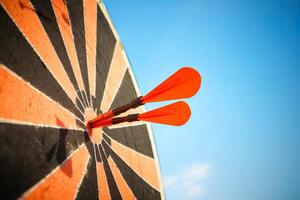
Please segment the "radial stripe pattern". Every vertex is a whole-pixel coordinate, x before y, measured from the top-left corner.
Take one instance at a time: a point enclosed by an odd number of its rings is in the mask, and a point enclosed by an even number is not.
[[[19,29],[27,40],[28,41],[47,67],[69,96],[74,103],[76,99],[76,94],[75,90],[72,85],[69,78],[66,73],[44,29],[31,2],[24,0],[20,1],[14,0],[2,0],[1,4],[13,20]],[[32,32],[32,27],[34,27],[36,31]]]
[[[116,183],[119,189],[122,199],[125,199],[132,200],[136,199],[134,195],[127,184],[115,163],[114,162],[112,158],[108,158],[108,162],[111,170],[113,174],[113,176],[116,181]]]
[[[114,52],[113,58],[109,69],[107,82],[106,83],[107,87],[105,87],[103,96],[100,107],[101,110],[108,110],[110,107],[113,100],[113,97],[117,94],[115,94],[120,86],[123,78],[127,69],[126,64],[124,59],[122,59],[123,57],[122,51],[123,51],[122,47],[120,43],[117,43]]]
[[[108,145],[127,165],[131,167],[133,171],[135,171],[138,175],[142,176],[144,180],[148,183],[154,188],[159,188],[159,183],[157,178],[155,169],[155,165],[154,160],[150,158],[130,149],[108,137],[104,136],[104,140]]]
[[[97,173],[98,189],[99,193],[98,198],[101,199],[105,200],[109,200],[111,199],[108,186],[106,175],[104,169],[103,163],[99,162],[98,161],[96,168],[97,166]]]
[[[0,115],[3,119],[10,120],[23,121],[30,122],[33,124],[37,124],[53,126],[57,126],[63,128],[75,129],[84,128],[84,123],[72,113],[68,111],[48,97],[34,88],[28,83],[23,81],[20,77],[18,77],[10,71],[4,66],[0,64],[0,80],[1,84],[0,89],[1,90],[0,97],[0,104],[1,106]],[[20,91],[22,91],[23,95],[20,95]],[[49,110],[48,112],[44,112],[45,110]],[[6,98],[9,96],[11,98]]]
[[[63,1],[59,0],[53,0],[51,1],[53,10],[55,14],[56,20],[58,24],[59,29],[65,45],[68,56],[70,59],[71,65],[77,82],[79,87],[80,91],[84,91],[85,90],[81,73],[78,60],[77,58],[77,54],[74,43],[74,38],[71,27],[70,22],[70,20],[68,12],[66,5]]]
[[[66,50],[67,46],[64,45],[64,42],[62,37],[63,35],[60,31],[59,27],[53,8],[54,7],[51,3],[50,1],[31,0],[32,3],[34,7],[37,11],[39,19],[41,22],[58,56],[64,67],[64,69],[68,75],[77,93],[81,93],[78,96],[80,100],[81,103],[77,105],[82,111],[83,109],[82,103],[86,101],[85,100],[78,86],[81,83],[77,83],[74,72],[72,69],[71,63]]]
[[[35,87],[39,90],[46,94],[54,100],[58,102],[77,116],[83,120],[83,107],[80,111],[74,104],[63,89],[44,64],[24,37],[15,24],[5,11],[1,5],[0,8],[0,20],[1,18],[0,40],[1,48],[0,59],[1,63],[7,67],[12,71]]]
[[[94,0],[86,0],[82,3],[84,3],[83,8],[84,6],[84,18],[85,38],[86,44],[87,60],[88,74],[89,82],[90,94],[91,96],[95,96],[95,90],[96,70],[96,46],[97,18],[97,2]]]
[[[154,141],[150,127],[144,123],[124,123],[114,127],[98,128],[88,132],[85,126],[86,122],[101,113],[129,102],[139,96],[139,91],[128,60],[125,51],[102,1],[90,0],[0,0],[0,19],[1,23],[0,36],[0,150],[0,191],[2,199],[57,199],[63,195],[64,199],[164,199]],[[138,108],[124,114],[142,112],[145,108]]]
[[[35,186],[23,195],[24,199],[51,199],[56,200],[59,194],[64,194],[64,199],[74,199],[76,196],[78,188],[81,182],[85,172],[88,162],[89,155],[87,150],[85,146],[83,145],[66,160],[59,166],[52,171],[49,175],[42,180]],[[77,173],[73,174],[73,169]]]

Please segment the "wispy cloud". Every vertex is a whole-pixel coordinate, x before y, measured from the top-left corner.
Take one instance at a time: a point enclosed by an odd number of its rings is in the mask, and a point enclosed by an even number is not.
[[[179,171],[179,173],[169,176],[165,177],[164,179],[164,183],[166,190],[179,192],[183,194],[185,198],[189,199],[193,199],[198,197],[202,195],[203,193],[203,181],[207,176],[210,168],[208,163],[195,163],[197,164],[190,165]]]

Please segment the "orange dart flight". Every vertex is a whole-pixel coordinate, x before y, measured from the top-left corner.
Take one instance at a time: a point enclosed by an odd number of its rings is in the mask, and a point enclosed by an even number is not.
[[[171,100],[183,98],[187,98],[191,97],[195,95],[199,89],[201,84],[201,77],[198,71],[190,67],[183,67],[177,71],[171,76],[147,94],[141,98],[142,103],[157,102],[169,100]]]

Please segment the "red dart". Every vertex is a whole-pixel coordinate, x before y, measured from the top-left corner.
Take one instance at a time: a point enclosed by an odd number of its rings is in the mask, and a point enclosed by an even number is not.
[[[180,126],[184,124],[189,120],[191,113],[191,111],[187,103],[183,102],[184,101],[179,101],[163,107],[150,111],[140,114],[133,114],[123,117],[118,117],[110,119],[103,120],[93,124],[94,125],[90,128],[103,127],[121,123],[123,122],[144,121],[157,123],[176,126]]]
[[[87,126],[91,127],[100,122],[100,121],[104,121],[127,111],[130,109],[135,108],[146,103],[164,101],[191,97],[196,94],[200,87],[201,83],[201,76],[198,71],[190,67],[183,67],[177,71],[147,94],[144,96],[139,97],[131,102],[127,104],[117,108],[110,110],[107,112],[94,118],[93,120],[89,121]]]

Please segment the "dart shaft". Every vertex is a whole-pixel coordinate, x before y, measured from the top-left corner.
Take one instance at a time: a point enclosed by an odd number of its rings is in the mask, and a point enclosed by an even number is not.
[[[97,125],[101,124],[101,122],[106,123],[108,123],[109,119],[113,118],[113,117],[121,114],[131,109],[139,107],[139,106],[144,104],[142,101],[142,96],[135,99],[129,103],[114,109],[110,110],[109,111],[98,116],[92,120],[88,122],[88,127],[92,128],[97,127]]]
[[[140,106],[144,104],[142,101],[142,96],[140,96],[129,103],[119,107],[112,110],[113,115],[116,116],[129,110]]]
[[[112,110],[109,111],[98,116],[92,120],[89,121],[87,125],[88,127],[93,128],[95,125],[96,124],[107,119],[109,119],[113,117],[114,116]]]
[[[139,114],[130,114],[132,115],[128,115],[123,117],[118,117],[110,119],[100,121],[96,123],[94,123],[92,128],[103,127],[109,126],[112,125],[121,123],[126,122],[140,121],[139,120]]]
[[[112,124],[117,124],[125,122],[128,122],[139,121],[139,114],[130,114],[132,115],[128,115],[124,117],[117,117],[112,119]]]

